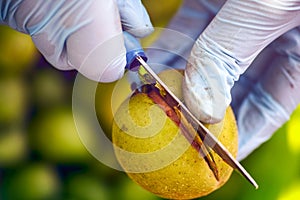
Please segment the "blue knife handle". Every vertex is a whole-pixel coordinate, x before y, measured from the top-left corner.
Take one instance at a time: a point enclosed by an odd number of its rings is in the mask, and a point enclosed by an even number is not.
[[[127,69],[133,71],[137,71],[139,68],[141,64],[140,63],[136,58],[138,56],[142,57],[144,61],[147,61],[147,58],[144,51],[139,42],[136,38],[129,33],[127,32],[123,32],[124,37],[124,41],[126,49],[126,59],[127,63],[125,69]]]

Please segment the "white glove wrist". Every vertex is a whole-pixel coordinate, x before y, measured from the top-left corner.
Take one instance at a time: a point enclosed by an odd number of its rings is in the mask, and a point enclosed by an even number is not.
[[[272,135],[282,124],[288,120],[290,115],[269,93],[265,91],[261,84],[257,84],[254,90],[252,90],[256,92],[250,94],[245,100],[242,105],[239,109],[238,114],[237,123],[240,124],[239,129],[240,134],[239,141],[238,160],[242,160],[247,156],[255,149],[260,145],[269,139]]]

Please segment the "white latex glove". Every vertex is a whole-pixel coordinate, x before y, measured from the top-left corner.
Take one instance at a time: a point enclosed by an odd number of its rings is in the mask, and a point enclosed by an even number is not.
[[[0,23],[4,23],[17,30],[31,35],[33,41],[38,49],[51,64],[57,68],[63,70],[76,69],[85,76],[95,81],[108,82],[113,81],[119,78],[123,75],[126,63],[125,50],[121,26],[121,22],[125,30],[130,30],[131,33],[137,37],[142,37],[152,32],[153,29],[147,13],[140,0],[99,0],[53,0],[49,1],[39,0],[9,0],[0,2]]]
[[[239,77],[248,67],[259,53],[270,43],[275,39],[284,33],[300,24],[300,1],[282,0],[273,1],[259,0],[246,0],[242,1],[236,0],[228,0],[213,20],[197,40],[190,55],[185,73],[185,78],[183,84],[183,93],[186,104],[195,115],[202,121],[212,123],[220,121],[223,117],[226,109],[231,101],[231,96],[230,92],[235,82]]]
[[[226,76],[220,80],[220,85],[216,84],[216,89],[223,89],[222,84],[227,85],[223,91],[227,100],[221,101],[217,108],[226,108],[231,99],[230,90],[234,82],[245,70],[259,53],[259,55],[235,85],[232,91],[232,106],[237,117],[239,132],[239,145],[238,160],[243,159],[256,148],[270,137],[289,117],[291,113],[300,102],[299,92],[300,84],[300,39],[299,28],[296,28],[280,37],[260,53],[264,47],[278,36],[296,25],[299,18],[299,1],[276,1],[278,4],[270,5],[264,3],[258,6],[260,2],[252,1],[248,4],[243,5],[243,0],[242,5],[236,4],[231,8],[230,4],[223,8],[228,12],[222,11],[221,17],[217,17],[208,30],[198,41],[208,53],[204,53],[209,59],[221,65],[212,64],[213,69],[225,72],[219,76]],[[224,1],[195,0],[191,1],[186,0],[183,5],[167,27],[176,31],[167,30],[163,32],[161,36],[148,51],[149,60],[154,64],[167,67],[184,68],[187,56],[192,47],[191,42],[198,37],[202,31],[221,7]],[[213,76],[212,70],[205,69],[203,74]],[[238,17],[234,15],[250,15],[246,18]],[[202,62],[202,51],[197,59]],[[264,13],[257,12],[257,8],[261,8]],[[194,87],[196,92],[197,86],[192,84],[187,86]],[[194,55],[198,49],[194,47]],[[223,47],[231,47],[227,51]],[[220,77],[216,76],[217,84]],[[233,34],[228,34],[231,28]],[[202,67],[194,65],[196,69]],[[208,45],[203,45],[204,40]],[[193,61],[198,62],[196,57]],[[196,82],[199,77],[195,76]],[[226,12],[229,18],[226,19]],[[267,20],[260,19],[267,17]],[[221,117],[222,118],[223,114],[219,113]],[[215,41],[212,36],[216,37]],[[204,70],[200,69],[200,73]]]
[[[259,58],[254,66],[249,68],[246,73],[242,76],[240,82],[232,90],[232,96],[233,100],[232,105],[236,114],[239,131],[239,144],[238,159],[241,160],[248,156],[251,152],[272,136],[272,134],[288,120],[291,114],[300,102],[300,26],[283,35],[272,43],[264,53],[269,55],[264,58],[268,62],[259,62]]]

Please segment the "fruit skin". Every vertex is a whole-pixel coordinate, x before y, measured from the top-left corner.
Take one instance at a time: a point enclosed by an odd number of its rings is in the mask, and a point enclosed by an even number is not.
[[[58,107],[56,108],[38,115],[32,120],[31,125],[29,131],[29,142],[31,146],[33,151],[44,159],[52,162],[61,163],[75,163],[84,162],[90,159],[90,155],[82,143],[80,138],[77,132],[76,125],[74,121],[72,111],[70,107],[66,106],[67,107]],[[86,135],[91,131],[87,128],[86,128]]]
[[[40,55],[37,50],[30,36],[12,29],[12,28],[4,25],[0,25],[0,42],[1,46],[0,51],[0,69],[1,75],[6,74],[4,75],[13,74],[20,74],[31,69],[37,62]]]
[[[26,82],[22,78],[14,77],[3,77],[1,78],[0,79],[0,91],[1,95],[0,100],[0,123],[3,125],[9,125],[13,124],[14,125],[19,124],[23,121],[27,111],[29,99],[28,98],[28,88]]]
[[[200,197],[206,195],[219,188],[228,180],[233,170],[217,155],[213,151],[212,153],[219,171],[220,177],[219,181],[216,180],[212,172],[205,161],[193,147],[191,146],[180,132],[176,124],[168,118],[160,108],[145,94],[140,93],[126,100],[120,107],[115,116],[115,120],[113,126],[112,136],[114,144],[116,145],[115,150],[116,155],[121,165],[127,173],[130,178],[149,191],[163,198],[178,199],[188,199]],[[222,122],[207,126],[210,131],[217,136],[220,141],[235,157],[237,153],[237,129],[235,119],[232,111],[229,107]],[[184,147],[181,153],[175,161],[169,160],[167,164],[162,162],[169,159],[166,154],[160,152],[165,146],[169,146],[170,142],[174,141],[175,136],[182,137],[175,145],[174,149]],[[155,159],[146,159],[140,160],[139,156],[135,157],[134,152],[138,155],[157,152]],[[175,150],[174,154],[169,157],[176,157],[175,153],[179,153]],[[129,154],[124,153],[124,150],[133,153]],[[159,168],[160,162],[164,163]]]
[[[0,130],[0,168],[10,167],[18,165],[24,161],[28,156],[28,147],[26,135],[25,130],[19,127],[11,127]]]

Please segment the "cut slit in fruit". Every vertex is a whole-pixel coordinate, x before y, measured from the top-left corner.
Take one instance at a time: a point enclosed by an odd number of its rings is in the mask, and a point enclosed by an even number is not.
[[[214,175],[214,176],[218,182],[220,177],[219,174],[218,169],[213,156],[209,147],[206,146],[203,141],[198,134],[195,128],[189,123],[184,114],[181,112],[180,107],[175,100],[165,92],[162,88],[158,88],[155,84],[144,84],[140,89],[136,89],[133,95],[140,93],[144,93],[156,104],[163,110],[166,114],[180,129],[182,133],[189,142],[205,161]]]

